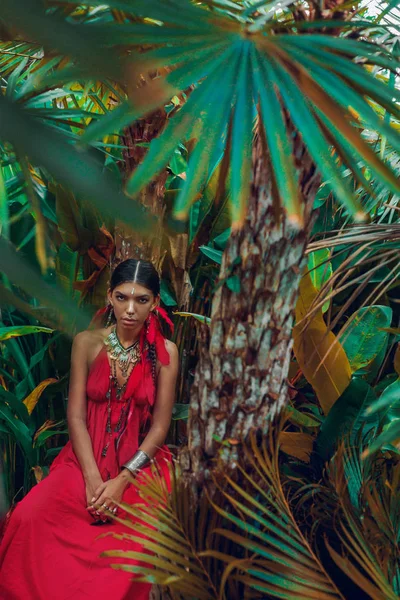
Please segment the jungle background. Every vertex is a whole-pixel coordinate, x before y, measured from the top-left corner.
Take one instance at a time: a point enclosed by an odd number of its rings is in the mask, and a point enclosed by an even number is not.
[[[4,514],[47,474],[51,462],[68,439],[66,412],[71,341],[77,332],[87,327],[95,311],[105,305],[110,268],[127,257],[152,259],[162,278],[161,299],[176,323],[174,338],[180,352],[180,373],[172,422],[167,441],[175,455],[173,494],[168,495],[161,479],[141,488],[148,508],[130,507],[133,514],[147,515],[139,534],[157,523],[140,576],[158,585],[153,591],[166,598],[215,599],[274,598],[297,599],[368,598],[386,600],[399,597],[400,478],[399,221],[399,9],[396,2],[203,0],[141,0],[79,1],[2,0],[0,11],[0,304],[0,447],[2,462],[0,513]]]

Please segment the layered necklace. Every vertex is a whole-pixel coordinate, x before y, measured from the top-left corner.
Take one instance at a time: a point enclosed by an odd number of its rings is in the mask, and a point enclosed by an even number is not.
[[[111,411],[111,395],[112,387],[114,387],[117,401],[121,400],[124,396],[126,390],[130,375],[137,364],[141,360],[141,355],[139,339],[126,348],[121,343],[117,335],[115,325],[110,334],[105,338],[104,343],[108,352],[109,352],[111,365],[108,390],[106,394],[107,402],[107,415],[106,432],[108,436],[108,440],[102,451],[102,456],[106,456],[110,444],[112,440]],[[113,431],[118,433],[121,431],[126,415],[129,403],[129,399],[125,399],[122,404],[120,414],[117,422]],[[117,363],[125,381],[120,386],[117,376]]]

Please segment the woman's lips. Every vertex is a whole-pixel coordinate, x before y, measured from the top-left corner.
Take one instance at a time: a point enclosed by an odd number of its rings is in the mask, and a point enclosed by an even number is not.
[[[132,323],[132,324],[137,322],[137,320],[123,318],[122,321],[126,323]]]

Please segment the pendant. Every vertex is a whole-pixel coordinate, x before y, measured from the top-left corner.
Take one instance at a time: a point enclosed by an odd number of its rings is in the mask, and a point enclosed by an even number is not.
[[[107,452],[109,445],[108,441],[106,445],[103,449],[101,454],[103,458],[104,457],[107,455]]]

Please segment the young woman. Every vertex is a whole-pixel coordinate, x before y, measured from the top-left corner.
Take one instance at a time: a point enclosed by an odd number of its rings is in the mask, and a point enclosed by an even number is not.
[[[71,439],[52,464],[49,475],[29,492],[13,511],[0,546],[0,600],[148,600],[150,584],[135,582],[130,573],[111,568],[109,563],[125,563],[133,561],[101,558],[100,554],[106,550],[141,550],[140,544],[121,538],[117,540],[111,535],[99,536],[105,532],[132,533],[127,527],[111,519],[113,513],[123,517],[127,514],[116,506],[116,502],[134,503],[140,501],[135,487],[128,482],[131,477],[141,471],[151,473],[150,464],[151,459],[170,485],[168,478],[168,465],[171,455],[164,443],[170,425],[178,366],[177,346],[164,338],[160,324],[160,315],[173,327],[165,312],[158,308],[160,288],[159,276],[151,263],[129,259],[119,264],[112,274],[108,295],[109,305],[97,313],[96,319],[108,319],[104,327],[79,333],[73,340],[67,417]]]

